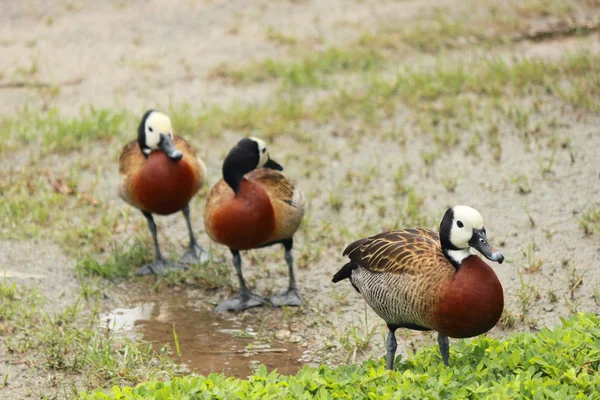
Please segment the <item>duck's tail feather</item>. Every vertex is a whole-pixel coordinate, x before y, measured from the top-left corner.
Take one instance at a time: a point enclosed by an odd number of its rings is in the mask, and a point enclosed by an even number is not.
[[[358,266],[355,262],[351,262],[346,264],[333,276],[332,283],[336,283],[342,280],[350,278],[353,270],[359,267]]]

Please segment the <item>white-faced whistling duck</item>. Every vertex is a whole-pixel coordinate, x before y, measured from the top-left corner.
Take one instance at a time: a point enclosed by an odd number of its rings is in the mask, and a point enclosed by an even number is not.
[[[386,364],[388,369],[392,369],[397,344],[395,336],[396,328],[438,331],[438,341],[443,362],[448,366],[449,352],[449,338],[467,338],[483,334],[495,326],[503,311],[503,289],[494,271],[478,256],[470,252],[475,249],[488,259],[501,264],[505,257],[488,243],[482,217],[475,209],[465,206],[456,206],[447,210],[441,222],[439,233],[424,229],[407,229],[387,232],[353,242],[343,252],[351,260],[334,275],[333,283],[347,278],[369,305],[388,325]]]
[[[302,302],[294,276],[292,250],[294,234],[300,225],[304,212],[304,197],[281,172],[282,167],[270,158],[265,143],[258,138],[244,138],[234,146],[226,157],[222,166],[223,179],[215,185],[209,195],[204,212],[204,223],[206,231],[210,238],[219,243],[229,247],[239,282],[239,295],[220,303],[216,309],[217,313],[225,310],[238,311],[268,303],[276,306],[299,306]],[[248,288],[242,275],[240,251],[268,246],[280,243],[285,249],[285,258],[289,271],[289,288],[283,294],[266,299],[251,292]]]
[[[190,220],[189,202],[203,184],[205,175],[205,166],[196,156],[194,149],[182,137],[174,136],[170,118],[162,112],[149,110],[144,115],[138,128],[138,138],[124,147],[120,156],[119,169],[122,179],[119,190],[120,198],[140,210],[146,218],[153,239],[156,257],[154,261],[141,267],[137,274],[164,274],[171,269],[186,268],[186,264],[191,264],[208,259],[208,255],[195,239]],[[169,263],[162,256],[157,237],[157,229],[152,214],[168,215],[182,210],[186,221],[190,241],[189,248],[178,263]]]

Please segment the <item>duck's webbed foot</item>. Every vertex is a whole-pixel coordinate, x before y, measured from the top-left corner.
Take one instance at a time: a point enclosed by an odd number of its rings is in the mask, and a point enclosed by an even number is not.
[[[279,295],[271,297],[269,299],[273,306],[277,307],[284,306],[301,306],[303,302],[301,297],[297,289],[288,289],[287,291]]]
[[[150,263],[144,265],[138,270],[137,275],[147,275],[151,274],[163,276],[172,271],[185,270],[189,267],[179,263],[174,263],[168,262],[163,259],[157,259]]]
[[[204,248],[197,244],[191,244],[187,251],[185,252],[179,260],[180,263],[193,265],[201,263],[202,264],[210,260],[214,261],[213,257],[207,252]]]
[[[222,302],[216,307],[215,312],[230,311],[239,312],[249,308],[251,308],[265,305],[266,304],[270,304],[268,299],[260,296],[253,293],[248,290],[241,291],[238,295]]]

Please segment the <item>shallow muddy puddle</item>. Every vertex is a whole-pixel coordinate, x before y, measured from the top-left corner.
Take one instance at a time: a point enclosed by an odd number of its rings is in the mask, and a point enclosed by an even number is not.
[[[303,364],[299,360],[302,356],[302,350],[292,344],[277,341],[261,342],[257,340],[260,321],[255,324],[226,319],[231,315],[219,316],[209,310],[191,306],[185,297],[169,295],[167,300],[144,299],[134,304],[129,308],[120,308],[103,315],[100,320],[104,325],[117,330],[134,331],[158,350],[165,344],[170,344],[172,356],[176,361],[186,365],[198,374],[207,375],[214,372],[244,378],[251,374],[254,367],[263,364],[271,371],[276,368],[278,373],[286,375],[295,374]],[[177,336],[182,357],[177,357],[174,337],[173,324]]]

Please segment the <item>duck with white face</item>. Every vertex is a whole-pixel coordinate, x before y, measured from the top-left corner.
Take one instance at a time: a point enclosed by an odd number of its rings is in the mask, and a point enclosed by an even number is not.
[[[343,254],[351,259],[334,275],[333,283],[349,278],[352,285],[364,298],[367,303],[386,323],[389,329],[387,343],[386,366],[392,370],[397,346],[395,331],[399,328],[427,331],[434,330],[438,332],[438,341],[443,363],[449,365],[449,338],[464,338],[477,336],[491,330],[501,317],[504,303],[502,287],[493,269],[472,251],[476,251],[489,260],[501,264],[505,257],[489,244],[481,215],[478,211],[470,207],[458,205],[447,210],[442,219],[438,232],[420,228],[405,229],[381,233],[368,238],[360,239],[348,245]]]
[[[162,112],[150,110],[144,114],[138,128],[138,138],[125,146],[121,154],[119,169],[122,179],[119,192],[121,198],[141,211],[146,218],[153,239],[156,257],[154,261],[142,267],[137,273],[142,274],[164,274],[170,270],[185,269],[188,265],[206,261],[210,258],[208,254],[198,243],[193,232],[190,217],[189,202],[198,191],[204,182],[205,166],[196,156],[195,150],[182,138],[174,135],[170,118]],[[167,262],[162,255],[157,238],[157,228],[152,215],[169,215],[179,211],[183,212],[186,222],[190,241],[188,249],[178,263]]]
[[[138,144],[147,158],[152,151],[163,151],[172,161],[179,161],[183,157],[183,153],[177,149],[173,143],[172,127],[170,118],[166,115],[160,112],[152,111],[143,119],[138,132]]]
[[[504,259],[503,255],[491,246],[488,241],[486,232],[481,214],[476,210],[467,206],[455,206],[448,210],[440,226],[440,239],[444,253],[453,264],[458,267],[464,259],[471,255],[471,248],[476,250],[489,260],[501,264]]]

